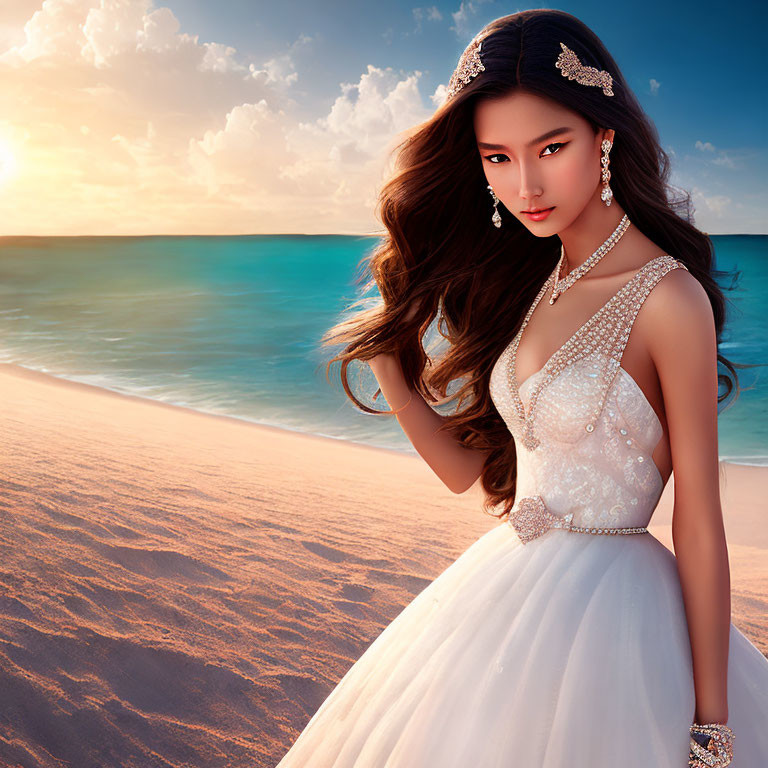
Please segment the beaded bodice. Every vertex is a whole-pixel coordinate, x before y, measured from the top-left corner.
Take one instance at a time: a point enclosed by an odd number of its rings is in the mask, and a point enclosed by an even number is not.
[[[640,387],[620,363],[636,316],[646,297],[662,277],[675,268],[687,269],[683,263],[666,254],[648,261],[637,273],[574,333],[539,370],[518,385],[515,372],[516,353],[522,333],[535,308],[552,284],[556,272],[544,283],[517,333],[496,361],[490,376],[490,396],[515,440],[517,451],[517,498],[540,495],[549,510],[556,515],[573,514],[573,524],[588,526],[646,526],[663,490],[663,480],[651,456],[663,432],[662,425]]]

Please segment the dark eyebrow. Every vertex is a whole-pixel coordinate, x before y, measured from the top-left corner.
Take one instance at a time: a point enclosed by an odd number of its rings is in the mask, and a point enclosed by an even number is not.
[[[545,140],[561,134],[572,131],[573,129],[569,127],[560,127],[552,130],[533,140],[526,145],[531,147]],[[482,142],[478,142],[478,147],[482,149],[497,150],[503,150],[508,149],[505,145],[488,143]]]

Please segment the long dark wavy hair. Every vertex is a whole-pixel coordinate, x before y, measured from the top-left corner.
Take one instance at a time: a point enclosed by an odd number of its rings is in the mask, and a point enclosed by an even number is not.
[[[510,514],[516,495],[517,464],[514,440],[490,399],[489,380],[494,363],[517,331],[530,304],[558,261],[561,242],[557,236],[537,238],[499,203],[503,227],[491,225],[492,205],[474,133],[473,116],[476,103],[504,96],[518,87],[556,101],[585,118],[595,130],[614,128],[615,134],[611,157],[611,189],[635,227],[666,252],[683,262],[706,290],[713,310],[719,345],[725,319],[725,298],[714,277],[728,274],[713,269],[714,248],[708,236],[693,225],[690,194],[669,187],[670,159],[660,145],[657,131],[628,86],[617,65],[597,36],[578,18],[558,10],[536,8],[495,19],[481,30],[483,71],[437,109],[432,118],[416,126],[394,149],[396,160],[393,173],[381,189],[376,210],[388,233],[362,261],[359,282],[369,278],[366,288],[378,287],[381,300],[350,315],[323,334],[322,345],[345,343],[344,349],[327,363],[326,376],[333,362],[341,361],[341,382],[346,393],[362,412],[382,413],[360,402],[349,385],[346,368],[354,360],[365,361],[383,352],[398,357],[407,383],[432,404],[448,396],[448,384],[460,379],[463,385],[453,394],[460,406],[439,428],[450,432],[463,446],[488,452],[481,474],[486,513],[503,503],[499,519]],[[555,65],[562,41],[573,50],[583,64],[610,72],[615,96],[607,99],[599,87],[584,88],[563,77]],[[436,319],[440,335],[449,341],[448,350],[436,364],[423,347],[422,336]],[[718,353],[717,358],[734,377],[719,373],[717,380],[727,388],[717,401],[726,399],[739,381],[733,364]],[[362,298],[351,306],[356,310],[366,302]]]

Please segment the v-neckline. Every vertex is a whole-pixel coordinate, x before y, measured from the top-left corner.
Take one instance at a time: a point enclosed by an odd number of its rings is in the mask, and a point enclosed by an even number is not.
[[[514,390],[513,395],[517,398],[521,413],[528,417],[527,412],[520,396],[520,391],[530,379],[543,372],[549,367],[555,357],[575,339],[580,333],[642,274],[651,264],[660,259],[666,258],[668,254],[663,254],[649,260],[593,313],[551,354],[540,368],[529,375],[518,386],[517,369],[516,371],[517,353],[522,335],[538,304],[545,294],[555,275],[554,270],[548,277],[527,313],[528,321],[524,321],[511,343],[511,351],[509,360],[510,370],[509,378]]]

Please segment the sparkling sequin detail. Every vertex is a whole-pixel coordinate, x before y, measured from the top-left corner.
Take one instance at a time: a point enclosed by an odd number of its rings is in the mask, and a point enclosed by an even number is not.
[[[591,433],[594,429],[594,422],[604,405],[605,394],[617,371],[635,318],[645,298],[659,279],[670,270],[679,267],[686,269],[685,265],[665,254],[647,263],[558,349],[553,353],[540,372],[544,374],[535,387],[530,399],[530,408],[527,414],[520,396],[516,375],[516,354],[523,332],[539,302],[557,276],[554,272],[544,284],[528,311],[520,328],[502,357],[506,366],[513,405],[519,418],[524,424],[523,445],[533,451],[540,443],[534,431],[537,403],[542,390],[570,364],[597,351],[604,353],[603,363],[596,367],[596,373],[602,385],[603,396],[596,399],[591,416],[585,423],[585,430]]]
[[[458,64],[451,77],[447,89],[449,98],[453,98],[462,88],[481,72],[485,70],[481,57],[482,40],[477,35],[467,46],[460,57]]]
[[[555,67],[561,70],[561,74],[571,80],[575,80],[580,84],[600,87],[605,96],[615,96],[612,89],[613,81],[612,76],[605,70],[599,70],[595,67],[583,65],[574,51],[561,42],[560,45],[562,50],[555,63]]]
[[[517,390],[512,361],[521,334],[519,330],[496,361],[490,376],[490,394],[495,406],[512,433],[517,447],[517,498],[540,497],[541,503],[525,502],[527,512],[517,511],[520,526],[525,521],[530,530],[542,527],[542,534],[552,527],[591,529],[585,532],[622,528],[642,528],[647,525],[663,489],[663,479],[651,456],[663,433],[662,423],[637,383],[620,363],[636,314],[653,287],[668,271],[686,266],[666,254],[648,262],[559,348],[540,370],[530,375]],[[551,283],[554,271],[533,303],[528,317]],[[562,522],[545,525],[550,516],[541,512],[542,508]]]
[[[643,526],[622,528],[614,527],[597,528],[593,527],[578,526],[573,524],[573,511],[561,517],[550,512],[547,508],[541,496],[529,496],[521,499],[514,509],[507,522],[515,531],[524,544],[542,535],[552,528],[558,528],[574,532],[605,535],[627,535],[647,532],[647,528]]]

